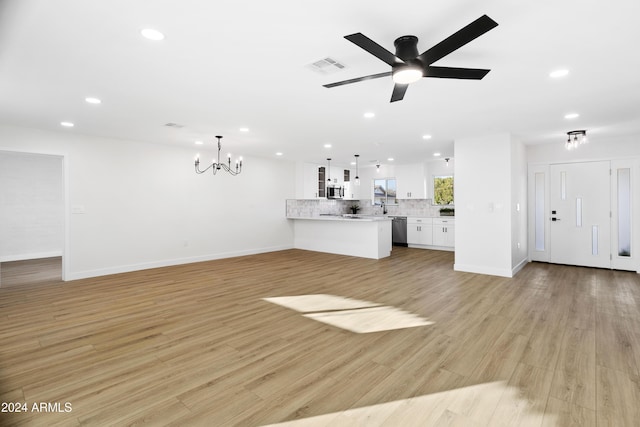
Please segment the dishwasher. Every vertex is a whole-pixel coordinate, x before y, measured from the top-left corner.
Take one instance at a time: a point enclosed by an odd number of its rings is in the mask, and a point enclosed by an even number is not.
[[[407,246],[407,216],[392,216],[392,241],[393,245],[400,246]]]

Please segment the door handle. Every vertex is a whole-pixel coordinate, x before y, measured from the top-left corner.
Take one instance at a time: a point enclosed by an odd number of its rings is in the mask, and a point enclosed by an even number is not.
[[[562,219],[553,217],[549,219],[552,221],[559,221]]]

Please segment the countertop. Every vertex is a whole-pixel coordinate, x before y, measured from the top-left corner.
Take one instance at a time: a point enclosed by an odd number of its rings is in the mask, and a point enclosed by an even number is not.
[[[333,214],[321,215],[323,214],[316,216],[294,217],[288,215],[288,219],[312,220],[329,221],[342,221],[361,222],[384,221],[388,221],[392,220],[392,216],[374,215],[340,214]]]

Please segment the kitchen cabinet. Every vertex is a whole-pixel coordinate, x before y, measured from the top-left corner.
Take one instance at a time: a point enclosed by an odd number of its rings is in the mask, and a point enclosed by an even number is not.
[[[449,247],[453,248],[455,244],[455,220],[451,219],[433,218],[433,245],[436,246]]]
[[[301,169],[298,167],[298,174],[302,173],[302,179],[298,178],[298,183],[302,180],[302,193],[299,192],[299,186],[297,186],[296,197],[304,199],[315,199],[322,198],[319,194],[319,169],[321,165],[309,163],[303,163]]]
[[[423,164],[412,164],[408,165],[400,165],[395,168],[395,176],[397,183],[397,199],[426,199],[426,193],[425,170]]]
[[[407,220],[407,243],[409,246],[416,245],[433,245],[433,231],[432,218],[408,217]]]
[[[337,166],[331,166],[330,175],[326,165],[310,163],[302,163],[297,170],[298,183],[296,187],[296,197],[304,199],[322,199],[326,198],[326,190],[327,180],[331,177],[331,184],[341,186],[345,188],[345,198],[357,198],[354,192],[355,190],[353,185],[349,186],[353,172],[349,169]],[[300,180],[302,184],[302,190],[300,193]]]

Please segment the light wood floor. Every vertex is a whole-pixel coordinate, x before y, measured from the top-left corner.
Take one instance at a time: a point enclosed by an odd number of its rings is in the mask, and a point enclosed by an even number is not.
[[[1,425],[158,425],[255,426],[271,424],[293,426],[519,426],[638,426],[640,418],[640,274],[532,263],[512,279],[453,272],[453,253],[394,247],[392,257],[380,261],[293,250],[68,282],[35,279],[28,272],[20,275],[11,263],[2,264],[3,286],[0,291],[0,401],[36,403],[71,403],[72,412],[0,414]],[[299,313],[261,298],[321,293],[353,298],[396,307],[428,319],[433,325],[359,335],[306,318]]]

